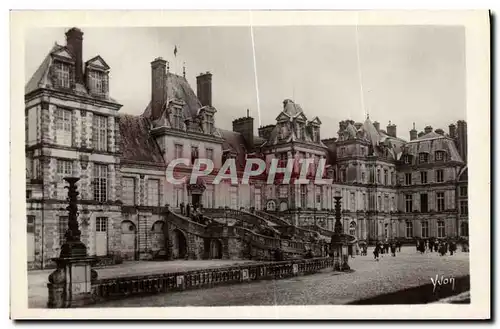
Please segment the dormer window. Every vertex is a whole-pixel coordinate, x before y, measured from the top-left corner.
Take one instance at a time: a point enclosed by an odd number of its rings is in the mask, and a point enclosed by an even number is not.
[[[70,88],[70,65],[62,62],[56,62],[55,65],[55,69],[57,86],[59,87],[66,88]]]
[[[428,153],[420,153],[419,156],[419,163],[428,163]]]
[[[436,151],[435,156],[435,160],[438,161],[444,161],[445,155],[444,151]]]
[[[104,81],[105,77],[105,74],[101,71],[99,71],[93,70],[89,72],[89,87],[92,93],[95,94],[101,94],[101,95],[106,93]]]

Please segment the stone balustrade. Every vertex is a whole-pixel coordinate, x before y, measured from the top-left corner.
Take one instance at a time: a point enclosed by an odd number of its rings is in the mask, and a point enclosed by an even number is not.
[[[233,284],[258,280],[279,279],[302,275],[312,274],[324,269],[333,267],[333,258],[326,257],[303,260],[293,260],[277,262],[271,262],[232,266],[220,268],[214,268],[173,273],[111,278],[92,281],[92,302],[97,303],[112,299],[125,298],[133,296],[147,295],[192,289],[208,288],[221,285]]]

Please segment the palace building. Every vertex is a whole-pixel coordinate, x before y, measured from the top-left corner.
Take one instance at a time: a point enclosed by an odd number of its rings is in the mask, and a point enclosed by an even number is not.
[[[117,255],[124,260],[145,259],[165,253],[171,258],[242,257],[236,241],[194,223],[182,224],[181,208],[188,204],[200,206],[208,217],[237,221],[236,211],[263,221],[280,222],[275,228],[291,227],[305,232],[316,231],[324,235],[334,228],[334,195],[342,195],[342,222],[344,231],[360,240],[372,241],[399,238],[411,240],[415,238],[468,236],[467,167],[467,128],[465,120],[450,125],[448,133],[428,126],[420,133],[414,128],[409,133],[409,141],[398,137],[396,124],[389,122],[385,131],[368,117],[361,123],[349,119],[340,122],[338,132],[325,130],[320,119],[291,100],[284,100],[282,108],[277,110],[276,122],[256,129],[253,118],[248,115],[234,120],[232,131],[218,128],[216,117],[219,110],[212,105],[212,74],[208,71],[197,76],[196,94],[185,78],[170,71],[168,62],[160,57],[151,61],[151,101],[133,115],[119,113],[122,105],[109,95],[109,65],[98,55],[86,61],[82,58],[83,32],[75,27],[66,32],[66,45],[54,45],[27,84],[25,90],[28,263],[30,268],[43,268],[53,266],[50,259],[58,256],[67,225],[65,176],[79,176],[79,219],[83,242],[87,245],[89,255],[111,260]],[[332,184],[284,184],[277,178],[273,185],[258,177],[253,177],[248,185],[230,183],[212,184],[217,171],[227,159],[234,159],[239,172],[243,171],[247,158],[261,158],[268,164],[275,158],[285,165],[287,159],[313,159],[308,174],[313,176],[320,161],[326,161],[325,176],[333,180]],[[192,183],[172,184],[167,182],[165,171],[171,160],[185,157],[191,161],[185,172],[199,157],[214,161],[214,172]],[[165,214],[165,208],[176,216],[171,220]]]

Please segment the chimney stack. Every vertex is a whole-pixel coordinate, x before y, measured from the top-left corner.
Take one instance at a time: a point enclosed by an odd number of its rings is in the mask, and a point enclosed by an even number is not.
[[[158,56],[151,64],[152,75],[151,96],[151,104],[152,108],[151,115],[151,119],[154,120],[158,119],[161,115],[162,108],[165,102],[165,96],[166,74],[166,61],[162,58]]]
[[[253,149],[254,145],[254,118],[249,116],[249,112],[247,109],[247,115],[248,116],[237,119],[232,122],[233,127],[233,131],[236,132],[240,133],[244,138],[247,144],[248,149],[249,151]]]
[[[467,125],[466,121],[460,119],[457,123],[457,145],[458,151],[463,160],[463,161],[467,163],[467,155],[468,151],[467,146],[468,148],[467,133]]]
[[[421,131],[421,132],[418,133],[418,138],[419,138],[425,135],[425,133]]]
[[[373,124],[375,128],[377,131],[378,133],[380,130],[380,123],[378,121],[374,121]]]
[[[201,73],[198,77],[197,75],[197,95],[200,102],[202,106],[212,106],[212,75],[209,71],[205,73]]]
[[[66,46],[71,53],[75,59],[75,82],[80,84],[84,84],[83,71],[82,51],[83,43],[83,33],[79,28],[74,27],[67,31],[65,35],[66,35]]]
[[[258,128],[258,136],[266,140],[267,140],[270,138],[271,134],[275,127],[275,125],[269,125],[265,126],[262,126]]]
[[[449,134],[450,138],[455,139],[457,137],[456,134],[456,125],[454,124],[450,124],[449,127]]]
[[[387,135],[388,135],[395,138],[397,137],[397,126],[395,124],[391,124],[391,121],[389,121],[389,125],[387,127]]]
[[[432,126],[426,126],[424,129],[425,134],[431,133],[433,130]]]
[[[417,139],[418,135],[417,135],[418,133],[416,129],[415,128],[415,123],[413,123],[413,128],[414,129],[410,130],[410,141],[413,140]]]
[[[444,130],[440,128],[439,128],[435,130],[436,133],[440,135],[443,135],[444,137]]]

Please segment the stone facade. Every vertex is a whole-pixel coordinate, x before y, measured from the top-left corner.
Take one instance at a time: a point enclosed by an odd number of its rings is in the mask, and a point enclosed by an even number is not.
[[[320,226],[333,231],[334,219],[334,195],[341,194],[344,231],[363,240],[468,235],[466,151],[466,123],[460,120],[458,133],[452,124],[449,135],[426,126],[425,132],[410,131],[410,142],[397,137],[396,125],[389,123],[386,132],[368,118],[363,123],[346,120],[340,122],[336,138],[324,139],[319,117],[308,117],[302,108],[291,100],[285,100],[274,124],[258,128],[258,136],[254,136],[254,119],[248,115],[233,121],[233,132],[217,128],[215,117],[218,110],[212,106],[212,75],[206,72],[198,77],[197,94],[190,87],[185,77],[171,73],[160,57],[151,66],[153,80],[152,101],[140,116],[118,114],[121,105],[110,97],[107,77],[110,69],[99,55],[85,63],[85,82],[71,77],[70,87],[58,78],[56,65],[78,65],[75,61],[82,54],[72,54],[66,46],[55,45],[25,88],[28,237],[32,243],[28,257],[30,269],[54,266],[50,259],[58,256],[67,204],[63,176],[77,176],[80,195],[79,215],[83,242],[87,245],[89,255],[112,258],[117,255],[126,260],[151,259],[163,252],[170,256],[203,259],[209,257],[244,258],[245,242],[233,237],[208,239],[196,233],[196,227],[184,228],[166,222],[162,209],[166,206],[179,212],[181,203],[198,203],[205,208],[257,209],[285,219],[295,226]],[[279,176],[272,185],[257,176],[249,185],[230,183],[212,184],[216,174],[227,159],[234,159],[240,178],[248,157],[262,158],[268,166],[277,158],[282,168],[287,160],[313,159],[308,172],[309,184],[281,184]],[[176,185],[167,183],[165,170],[170,162],[179,157],[191,159],[188,171],[197,158],[210,158],[214,163],[214,172],[202,179],[203,189],[197,191],[188,183]],[[98,70],[103,73],[103,90],[96,92],[86,70]],[[321,161],[326,163],[325,176],[333,181],[328,184],[313,184],[314,175]],[[181,250],[179,242],[185,241],[187,250]],[[427,156],[419,160],[423,149]],[[300,172],[294,165],[294,177]],[[168,225],[166,236],[163,225]]]

